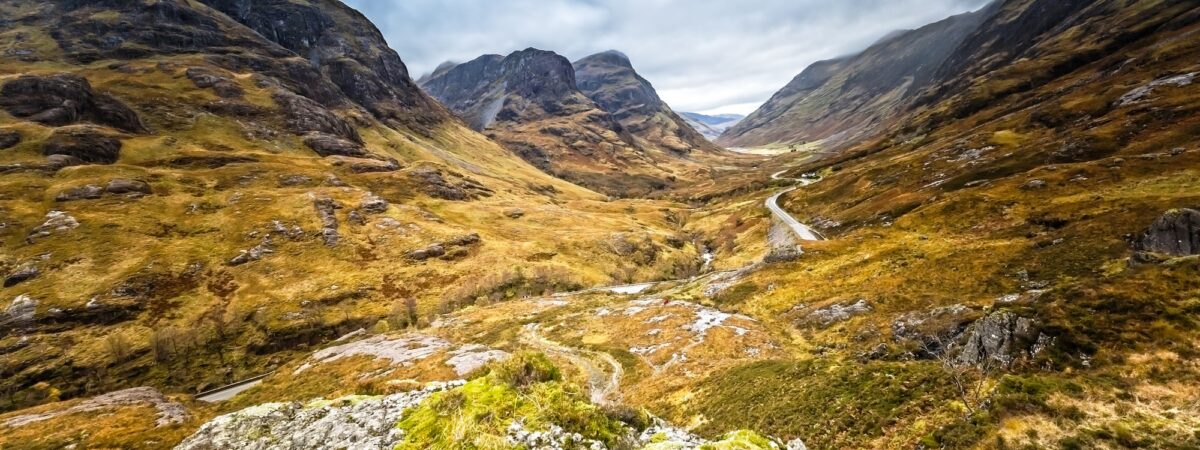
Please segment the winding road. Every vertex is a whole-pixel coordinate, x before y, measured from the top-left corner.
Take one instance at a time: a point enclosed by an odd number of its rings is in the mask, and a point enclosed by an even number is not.
[[[800,183],[800,186],[795,186],[779,192],[767,198],[765,205],[774,215],[782,221],[803,241],[820,241],[825,239],[820,234],[807,225],[800,222],[791,215],[779,205],[778,200],[784,195],[804,186],[811,185],[814,181],[805,179],[785,179]],[[772,175],[771,180],[786,180],[780,177],[789,170],[783,170]]]

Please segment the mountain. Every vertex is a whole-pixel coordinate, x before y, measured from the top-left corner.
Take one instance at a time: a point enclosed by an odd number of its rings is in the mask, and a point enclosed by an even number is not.
[[[579,89],[574,68],[567,59],[552,52],[527,48],[507,56],[486,55],[469,62],[449,67],[426,80],[422,87],[462,118],[474,129],[483,132],[542,170],[569,181],[613,195],[647,194],[672,184],[673,174],[661,168],[613,115],[603,109]]]
[[[851,142],[878,131],[906,111],[923,89],[937,81],[938,69],[979,25],[994,13],[994,6],[976,12],[959,15],[910,31],[892,33],[862,52],[855,55],[815,63],[801,73],[756,111],[728,131],[717,142],[732,147],[752,147],[780,143],[814,142],[828,140],[830,145]]]
[[[144,434],[101,433],[81,438],[78,429],[139,423],[31,421],[21,428],[9,428],[9,411],[60,401],[87,406],[177,405],[157,392],[190,393],[267,372],[355,330],[428,326],[435,315],[482,302],[597,285],[679,277],[702,266],[701,249],[662,216],[682,208],[668,202],[614,200],[550,176],[464,124],[414,83],[401,59],[364,16],[335,0],[195,1],[173,0],[57,0],[0,4],[0,299],[0,412],[0,447],[158,448],[179,442],[217,410],[187,400],[186,413],[199,421],[156,428],[153,418]],[[541,67],[562,77],[514,79],[514,93],[530,98],[528,110],[567,112],[592,119],[598,141],[636,153],[627,132],[573,87],[574,69],[563,59]],[[573,121],[559,130],[569,134],[582,130]],[[547,101],[557,82],[563,95]],[[534,57],[524,61],[537,66],[549,60]],[[532,113],[510,108],[500,115]],[[42,438],[51,431],[69,435]]]
[[[651,83],[639,75],[626,55],[614,50],[591,55],[573,63],[579,89],[602,109],[610,113],[623,127],[636,137],[645,140],[649,145],[683,155],[696,151],[715,153],[719,150],[694,129],[659,98]]]
[[[722,150],[707,141],[680,118],[659,98],[650,83],[637,74],[625,56],[617,52],[604,52],[573,63],[552,52],[528,48],[506,56],[486,55],[464,64],[444,64],[421,83],[422,87],[462,118],[474,129],[483,132],[546,172],[598,191],[617,196],[644,195],[659,191],[707,169],[700,159],[720,156]]]
[[[698,131],[707,138],[711,140],[715,140],[721,136],[726,130],[734,126],[746,117],[738,114],[724,114],[712,116],[695,113],[684,112],[680,114],[690,126]]]

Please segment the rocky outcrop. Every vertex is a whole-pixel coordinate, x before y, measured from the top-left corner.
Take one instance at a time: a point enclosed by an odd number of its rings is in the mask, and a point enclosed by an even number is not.
[[[370,154],[358,143],[335,136],[318,132],[310,132],[304,136],[303,140],[306,145],[319,155],[323,157],[336,156],[340,156],[361,158],[370,156]]]
[[[24,265],[5,276],[3,283],[3,287],[8,288],[32,279],[37,277],[40,273],[39,269],[33,265]]]
[[[67,189],[56,195],[55,202],[69,202],[73,201],[97,199],[102,198],[105,194],[138,197],[151,194],[152,192],[150,185],[141,181],[117,178],[109,181],[104,187],[97,186],[91,184]]]
[[[105,187],[105,191],[110,194],[117,195],[128,195],[133,196],[148,195],[152,193],[151,186],[147,183],[142,181],[119,178],[116,178],[109,181]]]
[[[894,340],[898,342],[911,342],[916,344],[915,354],[919,357],[928,358],[940,355],[949,349],[971,324],[982,315],[977,309],[959,304],[920,311],[913,311],[902,315],[893,321],[891,328]]]
[[[964,335],[965,339],[954,353],[954,360],[957,364],[990,367],[1008,368],[1021,359],[1035,356],[1051,344],[1051,338],[1040,332],[1035,321],[1007,311],[998,311],[977,320]]]
[[[13,328],[27,327],[33,323],[36,317],[36,312],[38,301],[27,295],[20,295],[13,299],[0,318],[0,330],[5,330]]]
[[[47,213],[44,222],[30,231],[25,239],[31,243],[36,240],[75,229],[80,225],[76,219],[63,211],[54,210]]]
[[[435,198],[458,201],[471,200],[492,195],[492,190],[470,178],[446,173],[442,170],[434,167],[420,167],[410,172],[409,176],[425,194]]]
[[[367,193],[361,202],[358,209],[364,213],[373,214],[381,214],[387,212],[390,205],[388,201],[372,193]]]
[[[81,126],[58,128],[43,145],[43,154],[47,156],[58,155],[73,157],[82,162],[93,164],[113,164],[118,160],[122,146],[120,139],[95,127]]]
[[[827,327],[835,323],[846,321],[856,316],[870,312],[874,309],[866,300],[862,299],[853,302],[837,303],[829,306],[817,309],[805,315],[801,322],[810,325],[817,325],[821,327]]]
[[[286,90],[278,90],[273,93],[272,97],[278,106],[286,116],[286,123],[290,130],[299,135],[303,135],[314,132],[339,137],[357,144],[362,144],[362,139],[352,125],[327,109],[319,103],[313,100]]]
[[[226,98],[241,98],[244,94],[244,90],[234,81],[227,76],[223,76],[212,69],[203,67],[191,67],[185,72],[186,76],[199,88],[206,89],[212,89],[219,97]]]
[[[314,206],[322,225],[320,233],[326,246],[331,247],[336,247],[340,240],[340,235],[338,231],[339,224],[336,215],[336,210],[343,207],[333,199],[326,197],[319,197],[314,200]]]
[[[72,73],[46,76],[25,75],[4,84],[0,89],[0,106],[15,117],[52,126],[62,126],[85,122],[104,125],[132,133],[146,132],[145,127],[133,110],[112,96],[95,92],[87,79]]]
[[[1154,221],[1148,229],[1133,239],[1133,246],[1136,251],[1162,254],[1176,256],[1183,256],[1200,254],[1200,211],[1185,208],[1169,211]]]
[[[21,134],[16,131],[0,131],[0,150],[3,150],[11,148],[21,142],[22,138]]]
[[[383,450],[395,448],[404,439],[404,431],[396,426],[407,410],[415,407],[435,393],[459,386],[462,382],[433,383],[420,390],[382,397],[319,400],[306,404],[297,402],[264,404],[215,418],[177,446],[175,450],[215,450],[219,449],[278,450],[324,448],[350,448],[368,450]]]
[[[94,414],[128,406],[151,406],[155,408],[157,415],[154,425],[161,427],[180,424],[191,420],[191,414],[184,405],[168,398],[156,389],[148,387],[140,387],[113,392],[88,399],[71,407],[53,410],[46,412],[11,417],[3,422],[3,426],[11,428],[20,427],[66,415],[90,413]]]
[[[98,199],[102,197],[104,193],[104,189],[99,186],[87,185],[66,189],[55,196],[55,202],[68,202],[82,200]]]
[[[228,265],[233,267],[244,265],[254,261],[258,261],[270,254],[274,253],[274,249],[273,242],[270,235],[264,237],[259,244],[247,250],[242,251],[241,253],[228,261]]]

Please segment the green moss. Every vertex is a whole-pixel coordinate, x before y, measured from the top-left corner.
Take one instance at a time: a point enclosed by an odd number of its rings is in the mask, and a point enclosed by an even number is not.
[[[777,448],[777,445],[766,438],[754,432],[745,430],[740,430],[726,435],[719,441],[707,444],[700,447],[701,450],[753,450],[764,449],[762,450]]]
[[[397,449],[456,448],[480,449],[505,447],[505,437],[510,423],[519,422],[528,431],[548,430],[552,425],[561,427],[568,433],[577,433],[587,438],[614,445],[624,433],[625,428],[619,421],[609,418],[596,406],[590,403],[578,387],[561,381],[561,374],[543,355],[523,354],[492,367],[489,373],[469,382],[460,388],[436,394],[420,406],[408,412],[398,426],[406,432],[405,440]]]

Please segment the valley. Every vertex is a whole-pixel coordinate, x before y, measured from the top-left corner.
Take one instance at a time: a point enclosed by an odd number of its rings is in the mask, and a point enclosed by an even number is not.
[[[1200,189],[1200,6],[1185,0],[996,0],[972,12],[889,34],[857,53],[813,63],[746,118],[675,112],[646,77],[659,65],[611,49],[574,60],[536,47],[445,64],[417,80],[369,17],[336,0],[0,1],[0,407],[0,449],[102,448],[141,449],[460,448],[590,449],[1187,449],[1200,447]]]

